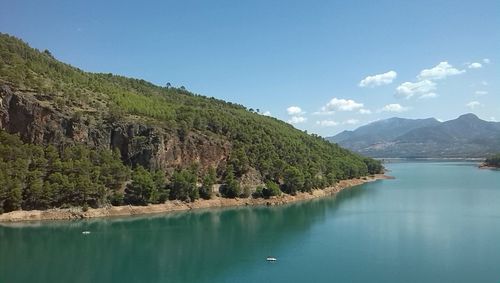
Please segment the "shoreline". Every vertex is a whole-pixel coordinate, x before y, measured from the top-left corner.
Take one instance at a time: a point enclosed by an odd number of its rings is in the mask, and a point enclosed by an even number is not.
[[[381,157],[375,157],[372,159],[381,160],[390,160],[388,161],[394,160],[398,161],[403,160],[403,161],[407,160],[428,161],[440,161],[438,160],[447,161],[467,161],[474,162],[484,160],[484,157],[413,157],[415,158],[407,157],[391,157],[387,158]]]
[[[489,165],[485,164],[487,163],[482,163],[477,167],[480,169],[485,169],[496,170],[500,170],[500,167]]]
[[[260,198],[255,199],[251,197],[247,198],[236,198],[232,199],[219,197],[214,197],[208,200],[200,199],[190,203],[184,202],[178,200],[168,201],[162,204],[152,204],[145,206],[133,206],[129,205],[119,206],[111,206],[99,208],[89,208],[86,212],[82,211],[81,207],[77,207],[66,209],[59,209],[37,210],[23,211],[21,210],[0,214],[0,223],[5,222],[41,221],[54,220],[71,220],[110,217],[129,216],[152,214],[158,214],[198,209],[231,207],[244,206],[261,206],[265,205],[269,206],[280,205],[319,198],[334,195],[343,190],[366,183],[386,179],[395,179],[393,177],[382,174],[374,175],[356,179],[344,180],[340,181],[336,185],[322,189],[314,190],[309,193],[300,192],[294,196],[286,194],[268,199]]]

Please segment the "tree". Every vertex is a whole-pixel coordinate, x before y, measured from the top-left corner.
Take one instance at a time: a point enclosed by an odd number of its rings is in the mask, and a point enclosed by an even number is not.
[[[204,199],[210,199],[212,196],[212,188],[216,181],[216,172],[214,168],[210,167],[208,171],[203,178],[202,186],[200,189],[200,196]]]
[[[230,156],[229,163],[232,167],[234,170],[235,175],[240,177],[248,171],[249,167],[249,162],[248,157],[243,148],[242,147],[238,147],[232,151]]]
[[[27,185],[23,192],[23,203],[22,207],[26,210],[39,209],[45,209],[48,207],[52,197],[48,193],[48,191],[44,190],[43,181],[43,173],[38,170],[34,170],[29,173],[27,177]]]
[[[252,194],[252,197],[257,198],[263,198],[264,196],[263,191],[265,188],[265,187],[260,185],[258,186],[257,186],[255,190]]]
[[[51,58],[54,59],[54,57],[51,52],[47,49],[46,49],[42,52]]]
[[[3,210],[4,212],[8,212],[16,210],[18,210],[21,208],[22,200],[22,186],[20,181],[16,179],[11,179],[7,180],[4,180],[5,191],[3,200],[0,202],[3,202]]]
[[[255,198],[269,198],[273,196],[278,196],[282,194],[281,189],[280,191],[279,185],[274,182],[270,181],[268,181],[265,186],[257,186],[255,192],[251,195]]]
[[[369,174],[378,174],[383,173],[384,169],[382,163],[378,160],[373,159],[369,158],[364,158],[363,161],[366,164],[367,168]]]
[[[221,194],[225,197],[232,198],[238,197],[241,193],[241,189],[239,184],[235,178],[234,171],[233,167],[229,164],[226,170],[226,174],[224,179],[224,183],[221,185],[220,190]]]
[[[68,175],[64,175],[59,172],[55,172],[50,174],[47,178],[46,182],[44,184],[45,190],[51,192],[52,197],[51,201],[51,205],[57,207],[66,207],[71,205],[73,201],[73,196],[74,188],[75,184],[69,179]]]
[[[282,193],[279,187],[279,185],[274,182],[270,181],[268,181],[267,183],[266,181],[266,186],[264,190],[263,191],[263,196],[267,198],[274,196],[278,196]]]
[[[199,198],[199,194],[198,189],[196,186],[196,175],[188,170],[184,169],[183,170],[174,172],[174,173],[171,179],[170,188],[170,199],[178,199],[184,201],[193,201],[198,198]]]
[[[165,178],[165,174],[162,171],[158,170],[152,173],[153,182],[154,182],[156,188],[155,192],[156,196],[152,197],[152,202],[157,203],[163,203],[167,200],[169,195],[169,191],[166,186]]]
[[[304,184],[304,176],[296,167],[290,166],[285,170],[284,175],[284,182],[283,187],[285,192],[289,194],[294,195],[300,190],[303,188]]]
[[[132,174],[132,182],[126,186],[124,200],[125,198],[125,203],[136,205],[145,205],[150,202],[151,196],[155,194],[155,183],[149,171],[145,170],[142,166],[138,166]]]
[[[116,149],[112,151],[108,150],[100,150],[97,155],[95,162],[99,164],[100,166],[99,182],[103,184],[107,188],[110,190],[108,197],[108,201],[115,205],[119,205],[123,203],[123,195],[122,190],[125,183],[129,180],[130,176],[130,169],[121,162],[120,157],[120,152]]]

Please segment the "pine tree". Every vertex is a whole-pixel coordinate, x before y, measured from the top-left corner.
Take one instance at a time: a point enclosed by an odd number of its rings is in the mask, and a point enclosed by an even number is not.
[[[200,189],[200,196],[204,199],[210,199],[212,196],[212,188],[216,181],[216,172],[214,168],[210,167],[203,179],[202,186]]]
[[[224,180],[224,182],[220,188],[220,190],[221,194],[225,197],[232,198],[238,197],[241,193],[241,189],[239,184],[235,178],[234,171],[233,167],[229,164],[226,170],[226,174]]]
[[[285,170],[284,175],[284,191],[289,194],[294,195],[298,192],[296,191],[302,190],[302,189],[304,185],[304,176],[296,167],[290,166]]]
[[[144,205],[148,204],[155,188],[155,184],[153,179],[149,171],[145,170],[142,166],[138,166],[134,171],[132,175],[132,182],[126,187],[125,192],[125,203],[136,205]]]

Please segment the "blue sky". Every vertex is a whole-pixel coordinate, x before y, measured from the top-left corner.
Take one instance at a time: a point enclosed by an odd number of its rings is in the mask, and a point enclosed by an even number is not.
[[[0,31],[17,36],[39,49],[49,49],[58,59],[88,71],[107,72],[144,79],[160,85],[170,82],[177,86],[183,85],[194,92],[235,102],[260,110],[285,121],[293,122],[295,127],[326,136],[376,120],[395,116],[413,118],[435,117],[444,120],[452,119],[463,113],[472,112],[487,120],[500,120],[500,1],[485,1],[269,1],[201,1],[115,1],[0,1]]]

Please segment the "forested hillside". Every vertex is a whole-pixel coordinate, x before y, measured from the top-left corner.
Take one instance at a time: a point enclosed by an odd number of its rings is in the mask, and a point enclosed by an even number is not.
[[[282,191],[291,193],[329,186],[342,179],[353,178],[381,172],[382,168],[380,162],[354,154],[317,136],[300,131],[281,121],[260,114],[259,110],[247,109],[243,106],[191,93],[184,87],[173,87],[168,83],[161,87],[142,80],[107,74],[89,73],[58,61],[49,51],[37,51],[15,37],[0,33],[0,127],[1,131],[0,174],[0,209],[9,210],[73,206],[101,206],[107,204],[143,204],[161,202],[169,198],[193,200],[201,196],[210,198],[213,183],[221,183],[221,193],[228,197],[247,196],[259,185],[279,186]]]

